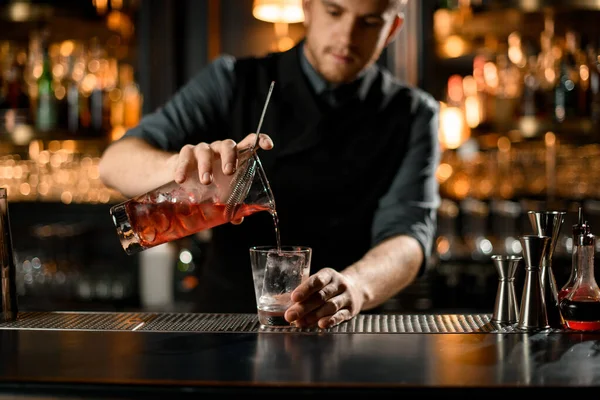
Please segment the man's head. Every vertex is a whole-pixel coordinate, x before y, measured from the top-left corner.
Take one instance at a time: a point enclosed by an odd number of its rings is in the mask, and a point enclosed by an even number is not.
[[[306,34],[305,51],[308,59],[316,70],[328,81],[333,84],[337,84],[349,82],[355,79],[361,71],[376,61],[387,44],[391,41],[403,22],[402,8],[408,0],[303,0]]]

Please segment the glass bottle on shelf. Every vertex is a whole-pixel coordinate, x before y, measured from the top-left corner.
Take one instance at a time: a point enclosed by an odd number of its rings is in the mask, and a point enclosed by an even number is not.
[[[89,104],[91,120],[91,133],[95,136],[100,136],[103,132],[104,91],[104,77],[103,64],[104,58],[103,51],[98,42],[97,38],[93,38],[90,45],[90,60],[88,64],[89,73],[94,76],[93,82],[95,83],[91,87],[91,92],[89,98]]]
[[[120,68],[120,82],[123,98],[124,107],[123,112],[123,122],[125,127],[129,128],[135,126],[140,120],[142,101],[142,97],[139,88],[134,79],[134,71],[132,66],[124,63]]]
[[[55,91],[59,106],[59,128],[66,130],[69,134],[74,135],[78,133],[80,127],[79,96],[79,84],[75,78],[76,74],[75,66],[77,61],[72,50],[66,55],[62,61],[62,65],[65,71],[61,78],[60,83]],[[70,47],[74,47],[72,44]]]
[[[569,294],[560,301],[560,310],[566,325],[570,329],[581,331],[593,331],[600,330],[600,290],[594,276],[594,258],[596,237],[587,231],[586,233],[578,236],[577,264],[578,272],[578,276],[575,284]]]
[[[577,105],[578,109],[578,116],[585,118],[591,118],[592,93],[591,80],[592,80],[593,68],[592,61],[595,57],[595,51],[594,47],[590,42],[586,46],[578,51],[578,72],[580,85],[578,95],[578,101]]]
[[[27,95],[24,91],[24,71],[25,67],[24,64],[26,55],[22,50],[13,49],[14,51],[11,58],[9,68],[5,76],[6,82],[6,98],[7,108],[14,109],[29,109],[29,100]]]
[[[555,88],[555,120],[560,123],[577,116],[578,112],[579,70],[577,61],[578,57],[578,40],[576,34],[572,31],[567,31],[565,37],[565,45],[559,62],[558,77]]]
[[[495,128],[501,132],[508,132],[511,128],[515,117],[518,113],[518,103],[521,96],[520,77],[520,73],[518,67],[511,62],[506,49],[504,49],[497,54],[496,62],[498,78],[498,83],[495,100]]]
[[[521,101],[520,112],[522,118],[535,118],[538,116],[540,104],[539,95],[540,84],[536,69],[537,58],[534,56],[529,56],[525,65],[522,83]]]
[[[589,97],[590,105],[589,105],[591,121],[595,127],[600,128],[600,39],[598,39],[596,48],[591,48],[588,53],[589,65]]]
[[[74,74],[75,70],[75,57],[71,56],[69,58],[69,69],[67,77],[66,86],[67,123],[67,130],[72,133],[77,133],[80,128],[80,113],[79,104],[80,100],[79,91],[79,84],[75,78]]]
[[[548,119],[554,116],[554,111],[555,95],[554,90],[557,79],[557,58],[554,49],[555,40],[554,35],[554,18],[551,13],[544,16],[544,29],[540,35],[540,51],[537,57],[538,80],[540,84],[540,93],[538,110],[540,110],[543,117]]]
[[[52,69],[47,40],[44,40],[42,49],[42,68],[41,73],[37,81],[38,94],[37,102],[36,127],[39,131],[44,132],[50,131],[54,129],[56,124],[56,110],[55,97],[52,82]]]

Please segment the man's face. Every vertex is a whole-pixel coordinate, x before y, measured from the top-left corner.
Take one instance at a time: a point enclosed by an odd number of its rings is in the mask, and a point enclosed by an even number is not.
[[[388,42],[394,32],[400,25],[402,21],[390,7],[391,0],[303,0],[304,7],[306,35],[305,49],[307,58],[319,73],[328,81],[334,84],[345,83],[354,80],[361,71],[375,62]]]

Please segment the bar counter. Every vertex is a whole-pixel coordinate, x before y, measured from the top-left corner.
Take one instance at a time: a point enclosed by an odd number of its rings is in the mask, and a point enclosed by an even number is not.
[[[490,322],[491,314],[376,315],[364,314],[328,330],[288,328],[280,329],[261,328],[254,314],[123,313],[83,312],[23,312],[16,321],[0,323],[0,399],[7,396],[67,398],[73,397],[120,398],[137,398],[197,396],[204,394],[260,394],[373,395],[383,397],[405,394],[424,394],[504,396],[517,391],[536,389],[535,393],[557,394],[556,389],[566,388],[571,396],[595,391],[600,385],[600,333],[579,333],[568,331],[519,332],[511,326],[499,326]]]

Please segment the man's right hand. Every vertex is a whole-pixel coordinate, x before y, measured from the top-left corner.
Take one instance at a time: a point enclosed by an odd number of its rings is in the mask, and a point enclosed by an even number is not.
[[[175,157],[175,174],[174,178],[177,183],[182,183],[197,169],[200,182],[207,185],[212,182],[213,166],[214,160],[221,158],[221,166],[222,170],[225,175],[232,175],[235,171],[235,167],[237,163],[237,154],[239,150],[252,146],[257,138],[255,133],[247,135],[243,140],[238,143],[231,139],[222,140],[209,143],[202,142],[195,145],[185,145]],[[269,150],[273,148],[273,141],[268,135],[260,133],[259,147],[265,150]]]
[[[230,139],[208,143],[202,142],[196,145],[187,145],[182,148],[179,153],[175,155],[175,181],[181,185],[197,168],[200,183],[209,185],[212,181],[213,167],[214,160],[221,158],[221,167],[224,175],[232,175],[235,171],[235,167],[237,164],[237,155],[239,150],[253,146],[256,140],[256,134],[250,134],[238,143]],[[273,143],[271,138],[265,134],[260,134],[259,147],[265,150],[269,150],[273,148]],[[231,221],[231,223],[237,225],[243,222],[243,218]]]

